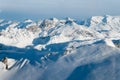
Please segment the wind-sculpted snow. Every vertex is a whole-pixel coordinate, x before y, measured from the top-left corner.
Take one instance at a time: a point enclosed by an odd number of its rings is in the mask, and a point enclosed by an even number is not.
[[[55,18],[36,21],[35,21],[28,19],[22,22],[8,21],[4,20],[0,20],[0,79],[3,80],[119,80],[120,78],[120,66],[119,62],[120,52],[120,18],[119,16],[110,16],[106,15],[108,16],[94,16],[87,20],[83,21],[79,21],[72,19],[68,18],[64,20],[60,20]],[[4,57],[8,57],[8,69],[5,69],[5,65],[2,61]]]

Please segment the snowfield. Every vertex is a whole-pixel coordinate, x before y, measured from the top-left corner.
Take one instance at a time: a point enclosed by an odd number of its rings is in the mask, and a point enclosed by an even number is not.
[[[119,80],[120,78],[120,16],[111,16],[107,15],[105,16],[94,16],[84,21],[78,21],[68,18],[64,20],[59,20],[55,18],[42,20],[36,22],[29,19],[22,22],[8,21],[0,19],[0,79],[3,80]],[[8,57],[7,65],[8,63],[8,69],[5,69],[6,66],[2,61],[4,57]]]

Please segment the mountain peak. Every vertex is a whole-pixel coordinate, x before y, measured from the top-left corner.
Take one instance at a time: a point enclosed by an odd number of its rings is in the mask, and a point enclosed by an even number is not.
[[[26,23],[33,22],[31,19],[26,19],[24,22]]]

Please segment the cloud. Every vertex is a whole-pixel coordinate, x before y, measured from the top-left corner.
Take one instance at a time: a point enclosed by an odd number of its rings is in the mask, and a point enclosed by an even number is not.
[[[113,15],[111,14],[115,15],[119,15],[120,13],[120,8],[119,10],[120,4],[119,6],[120,0],[0,0],[0,9],[4,11],[3,12],[1,11],[4,16],[6,16],[6,14],[11,16],[16,14],[17,15],[23,16],[24,15],[36,16],[39,17],[37,16],[47,17],[45,16],[50,17],[65,17],[63,16],[78,18],[76,17],[85,16],[104,15],[106,14]]]

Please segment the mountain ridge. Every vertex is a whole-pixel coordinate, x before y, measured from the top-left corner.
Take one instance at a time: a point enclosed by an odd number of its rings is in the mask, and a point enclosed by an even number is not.
[[[93,16],[93,17],[89,19],[84,21],[80,21],[80,22],[70,18],[64,19],[66,20],[60,20],[55,18],[42,20],[36,22],[29,19],[22,22],[7,21],[1,20],[0,21],[0,72],[0,76],[2,80],[56,80],[80,80],[78,79],[85,80],[118,80],[119,79],[120,72],[117,70],[120,70],[119,65],[120,47],[120,17],[114,16],[110,16],[106,15],[108,16]],[[8,69],[9,70],[5,69],[5,64],[1,62],[4,57],[8,58]],[[107,76],[103,75],[107,73]],[[117,73],[114,72],[118,71]],[[110,77],[113,76],[115,77]]]

